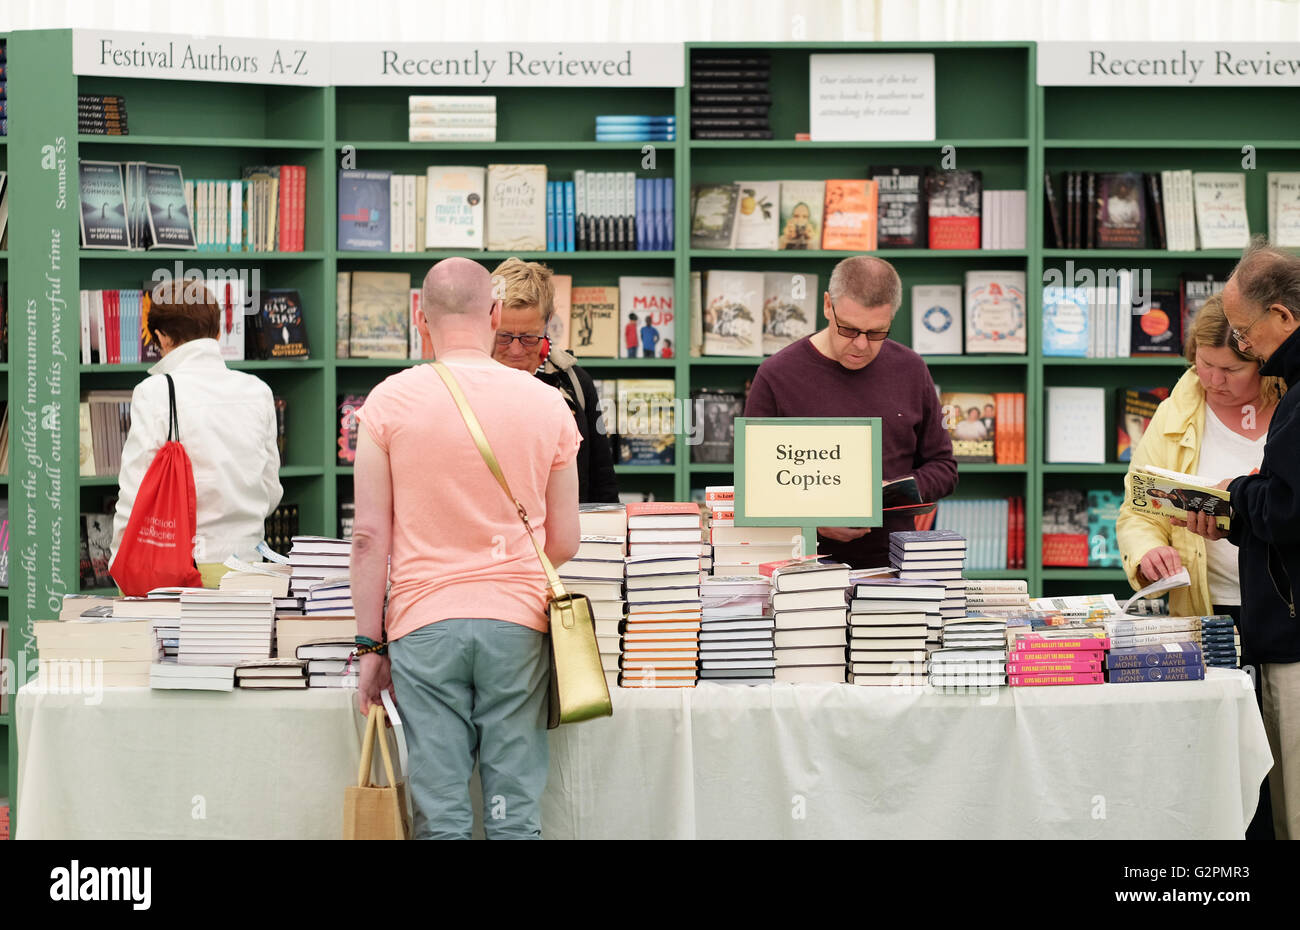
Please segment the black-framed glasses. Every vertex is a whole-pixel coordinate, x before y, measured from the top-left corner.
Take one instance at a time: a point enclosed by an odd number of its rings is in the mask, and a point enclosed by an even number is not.
[[[515,339],[518,339],[522,346],[529,348],[535,348],[544,337],[543,335],[531,334],[518,334],[498,331],[495,335],[496,343],[499,347],[508,348]]]
[[[883,330],[863,330],[839,325],[833,302],[830,306],[838,333],[843,337],[854,340],[860,336],[865,336],[870,342],[879,342],[884,340],[890,335],[890,327]]]
[[[1237,343],[1239,348],[1250,344],[1248,336],[1251,329],[1263,319],[1268,316],[1270,308],[1266,308],[1263,313],[1244,330],[1239,330],[1235,328],[1231,328],[1231,335]]]

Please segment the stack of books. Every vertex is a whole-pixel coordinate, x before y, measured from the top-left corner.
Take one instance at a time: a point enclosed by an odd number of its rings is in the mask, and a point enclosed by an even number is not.
[[[943,621],[964,617],[966,612],[966,582],[962,575],[966,557],[967,542],[963,536],[951,530],[898,531],[890,534],[890,563],[896,569],[899,580],[935,581],[943,585],[946,594],[940,605],[940,616]],[[932,650],[940,647],[941,628],[931,628],[927,646]]]
[[[359,678],[359,663],[356,657],[356,646],[354,642],[340,641],[336,642],[323,642],[301,645],[296,648],[296,658],[305,662],[309,687],[357,688]]]
[[[931,628],[940,624],[939,606],[944,596],[944,588],[940,582],[908,581],[883,577],[858,580],[853,586],[849,612],[849,641],[848,682],[859,685],[916,685],[926,683],[927,644]]]
[[[1149,682],[1202,680],[1205,674],[1205,663],[1200,645],[1190,642],[1168,644],[1112,648],[1105,656],[1104,665],[1107,681],[1111,683],[1142,683]]]
[[[991,614],[1006,615],[1017,612],[1024,612],[1030,609],[1030,599],[1028,595],[1027,581],[1016,579],[968,579],[966,583],[965,596],[965,606],[968,611],[983,614]]]
[[[771,62],[768,54],[748,52],[741,56],[704,50],[694,53],[691,72],[691,136],[696,139],[745,139],[768,140],[773,138],[769,115],[771,103],[770,82]]]
[[[1007,663],[1008,684],[1014,687],[1061,685],[1090,685],[1104,683],[1104,665],[1110,644],[1104,629],[1080,629],[1070,626],[1058,631],[1039,630],[1034,632],[1016,634]]]
[[[306,670],[307,662],[295,658],[277,658],[241,662],[234,670],[236,682],[241,689],[278,690],[307,688],[308,684]]]
[[[301,616],[276,614],[276,657],[296,658],[298,649],[302,646],[317,643],[353,643],[357,634],[357,625],[354,617]]]
[[[125,597],[113,599],[108,615],[117,620],[144,620],[149,622],[152,626],[163,663],[176,663],[179,649],[180,607],[179,593],[174,589],[161,589],[143,597]]]
[[[1231,617],[1226,615],[1201,617],[1202,639],[1201,644],[1206,666],[1233,668],[1240,668],[1240,638]]]
[[[726,532],[735,528],[735,511],[734,486],[716,486],[706,486],[704,499],[706,512],[708,535],[707,562],[702,562],[705,571],[711,574],[727,576],[748,574],[741,566],[725,563],[720,567],[716,559],[713,544],[719,530]]]
[[[700,505],[687,502],[645,502],[626,505],[629,551],[626,567],[628,613],[623,637],[620,684],[625,687],[693,687],[697,678],[698,646],[701,616],[700,582],[700,551],[703,528]]]
[[[102,617],[56,621],[37,621],[34,626],[39,663],[38,672],[39,687],[45,690],[68,693],[101,684],[106,687],[149,687],[150,665],[161,657],[150,620],[118,620]]]
[[[792,560],[764,570],[772,580],[772,604],[776,666],[774,680],[790,682],[844,682],[847,641],[845,590],[849,583],[849,566],[842,563],[810,560]]]
[[[1006,684],[1007,642],[1007,625],[1006,620],[987,618],[948,621],[943,626],[942,648],[930,654],[929,671],[930,684],[936,687],[982,688],[1000,687]]]
[[[410,95],[408,101],[409,125],[408,142],[495,142],[497,122],[496,96],[492,95]]]
[[[319,615],[334,616],[356,616],[351,595],[349,574],[345,572],[327,577],[309,587],[304,604],[304,613],[309,616]]]
[[[330,578],[347,574],[350,566],[351,541],[337,538],[314,536],[294,536],[288,558],[291,567],[290,596],[308,599],[312,587]]]
[[[1127,648],[1137,646],[1173,644],[1187,642],[1202,643],[1202,617],[1178,616],[1130,618],[1120,616],[1107,619],[1102,623],[1111,641],[1111,648]]]
[[[625,605],[622,588],[625,570],[626,537],[624,528],[620,535],[600,535],[583,533],[576,556],[556,569],[568,592],[587,595],[590,599],[598,646],[605,675],[611,686],[616,682],[618,673],[620,626],[624,615]],[[580,514],[580,525],[603,520],[589,512]],[[621,505],[617,511],[616,529],[622,527],[625,520]]]
[[[78,134],[128,135],[128,123],[125,97],[118,95],[92,94],[78,94]],[[3,88],[3,79],[0,75],[0,88]]]
[[[187,588],[180,596],[181,610],[178,662],[182,665],[233,666],[250,659],[267,659],[271,657],[275,618],[272,595],[265,592],[238,592]]]
[[[721,684],[762,684],[774,680],[775,659],[774,621],[770,611],[771,581],[760,575],[716,576],[704,578],[701,584],[702,619],[699,640],[701,680],[711,680]]]
[[[735,526],[734,521],[734,510],[720,511],[715,509],[715,515],[710,527],[710,542],[712,546],[714,574],[731,576],[758,573],[764,564],[786,562],[803,556],[803,538],[801,528],[793,526]],[[727,504],[734,508],[734,500],[727,500]],[[719,513],[731,515],[719,519]],[[732,488],[728,488],[720,493],[728,493]]]
[[[180,665],[170,661],[151,665],[149,677],[149,688],[156,690],[177,690],[234,691],[234,665]]]
[[[597,142],[660,141],[675,141],[675,115],[607,115],[597,114],[595,132]]]
[[[224,564],[231,569],[219,580],[219,589],[227,591],[268,591],[275,600],[278,609],[281,601],[289,600],[289,589],[291,577],[291,565],[272,562],[249,563],[232,556]]]

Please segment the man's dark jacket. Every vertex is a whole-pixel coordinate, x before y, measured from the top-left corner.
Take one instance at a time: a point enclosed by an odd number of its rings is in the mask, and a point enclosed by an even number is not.
[[[1241,627],[1243,658],[1249,663],[1288,663],[1300,661],[1300,622],[1296,608],[1296,595],[1300,588],[1300,388],[1300,329],[1287,338],[1261,369],[1261,374],[1282,377],[1289,388],[1272,417],[1259,474],[1236,478],[1229,486],[1233,516],[1229,538],[1238,546],[1241,599]]]
[[[618,490],[610,441],[593,380],[587,372],[576,364],[574,357],[559,349],[553,350],[536,377],[560,390],[574,416],[582,438],[577,459],[580,503],[618,503]],[[581,399],[576,395],[580,387],[582,394]]]

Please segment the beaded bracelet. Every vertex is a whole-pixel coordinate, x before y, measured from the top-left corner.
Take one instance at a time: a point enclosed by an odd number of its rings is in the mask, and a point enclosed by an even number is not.
[[[373,645],[358,647],[355,654],[359,657],[368,654],[373,653],[385,655],[388,647],[387,643],[382,643]]]

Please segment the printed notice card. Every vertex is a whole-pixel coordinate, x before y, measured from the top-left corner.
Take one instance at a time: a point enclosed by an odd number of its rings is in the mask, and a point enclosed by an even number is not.
[[[935,87],[934,54],[810,54],[810,133],[812,141],[862,141],[935,140]]]

